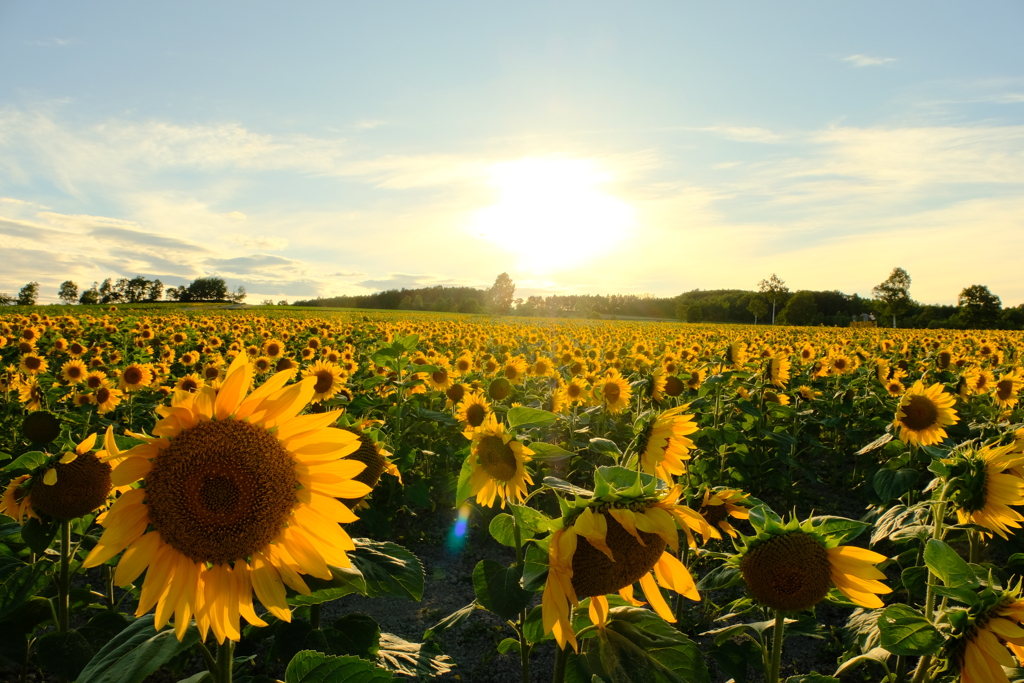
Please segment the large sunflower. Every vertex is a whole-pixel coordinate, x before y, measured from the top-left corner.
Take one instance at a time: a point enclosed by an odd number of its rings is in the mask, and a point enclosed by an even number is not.
[[[825,598],[833,586],[854,603],[872,609],[884,606],[877,594],[891,593],[891,589],[881,582],[886,576],[873,565],[888,559],[879,553],[853,546],[843,545],[820,533],[809,520],[801,525],[795,520],[785,525],[769,520],[769,524],[760,530],[756,536],[744,539],[745,547],[737,559],[742,576],[752,596],[764,606],[784,612],[796,612],[812,607]]]
[[[84,562],[85,568],[100,565],[127,548],[114,573],[117,586],[130,584],[147,571],[136,614],[142,615],[155,607],[157,629],[174,614],[176,634],[180,639],[193,615],[204,637],[211,627],[218,642],[240,639],[239,614],[253,625],[265,625],[253,609],[252,592],[273,615],[288,622],[292,617],[286,601],[285,585],[305,595],[311,592],[299,574],[330,579],[329,565],[350,566],[345,552],[355,546],[337,523],[355,521],[355,514],[335,498],[365,496],[370,487],[353,480],[366,466],[346,457],[360,445],[355,434],[326,426],[338,419],[338,411],[298,416],[314,394],[315,377],[285,387],[293,372],[278,373],[247,397],[253,369],[242,353],[230,365],[219,392],[207,386],[195,393],[176,392],[170,406],[156,409],[161,418],[145,442],[123,454],[126,459],[111,473],[114,485],[129,485],[141,480],[141,487],[124,493],[109,511],[102,537]]]
[[[955,424],[959,419],[956,412],[952,407],[956,401],[952,395],[945,393],[942,384],[936,383],[926,389],[922,381],[918,380],[903,396],[896,411],[894,426],[900,430],[899,438],[904,442],[924,446],[940,443],[947,435],[943,427]]]
[[[471,439],[472,430],[483,425],[489,415],[493,414],[490,404],[483,393],[471,391],[464,394],[463,399],[457,404],[455,417],[463,424],[466,430],[464,433]]]
[[[471,493],[481,505],[492,507],[496,498],[500,498],[503,509],[507,500],[523,501],[528,486],[534,482],[524,466],[534,452],[512,437],[491,412],[480,426],[465,434],[472,442],[471,458],[472,470],[470,477]]]
[[[341,368],[332,363],[324,361],[319,361],[303,370],[303,377],[315,377],[313,400],[320,401],[330,400],[343,387],[343,374]]]
[[[998,407],[1006,409],[1013,408],[1019,401],[1018,396],[1022,388],[1024,388],[1024,377],[1022,377],[1021,368],[1014,368],[1009,372],[1004,374],[1000,377],[999,381],[995,383],[992,389],[993,400]]]
[[[655,474],[670,484],[674,483],[674,477],[686,472],[685,461],[690,459],[689,453],[695,446],[689,436],[699,430],[692,415],[682,413],[690,406],[686,404],[664,412],[644,427],[640,439],[638,451],[642,470],[648,474]]]
[[[1015,669],[1024,661],[1024,607],[1024,600],[1020,600],[1016,590],[1002,594],[996,603],[973,619],[973,623],[966,629],[962,637],[952,643],[954,658],[959,665],[961,683],[1010,683],[1003,667]]]
[[[1012,443],[1001,447],[988,446],[976,451],[968,451],[947,462],[953,465],[958,485],[952,497],[958,504],[957,516],[961,524],[971,523],[988,528],[1006,539],[1011,528],[1021,528],[1019,522],[1024,521],[1024,516],[1008,506],[1024,505],[1024,479],[1006,471],[1024,465],[1024,453],[1015,452],[1016,444]]]
[[[618,413],[628,408],[631,397],[631,389],[628,383],[617,373],[610,373],[603,380],[599,380],[594,386],[593,393],[596,401],[601,404],[611,413]]]
[[[692,540],[691,528],[706,537],[721,537],[695,511],[678,504],[681,489],[677,486],[662,498],[651,495],[629,497],[621,492],[565,505],[561,528],[553,532],[548,543],[549,572],[542,599],[542,619],[545,632],[553,634],[561,649],[568,643],[579,649],[571,623],[571,608],[578,605],[581,599],[591,597],[590,616],[595,623],[603,623],[608,613],[607,594],[617,592],[631,604],[642,605],[633,595],[633,584],[639,581],[645,597],[657,613],[668,622],[675,622],[675,617],[660,591],[659,584],[694,601],[700,600],[694,581],[686,568],[668,548],[678,550],[678,523]]]

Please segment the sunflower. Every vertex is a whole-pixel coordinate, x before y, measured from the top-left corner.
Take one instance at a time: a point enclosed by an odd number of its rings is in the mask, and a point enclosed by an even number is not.
[[[738,538],[738,534],[729,522],[727,518],[745,519],[749,518],[748,506],[752,505],[747,500],[750,494],[746,494],[741,491],[732,489],[720,489],[713,491],[709,489],[704,489],[703,499],[698,508],[699,513],[710,526],[716,526],[733,538]]]
[[[631,398],[631,389],[628,383],[617,373],[610,373],[602,380],[596,381],[593,392],[596,401],[604,405],[605,409],[614,414],[628,408]]]
[[[348,456],[349,459],[364,463],[366,468],[354,477],[354,481],[361,482],[372,489],[377,483],[384,472],[396,477],[401,484],[402,479],[401,474],[397,467],[389,458],[392,454],[384,448],[383,444],[375,441],[364,429],[370,425],[372,421],[364,421],[358,425],[342,428],[357,436],[359,445],[355,452]],[[358,506],[366,507],[364,500],[366,495],[353,498],[339,498],[340,502],[353,510]]]
[[[134,392],[149,386],[153,378],[153,373],[149,366],[144,364],[133,363],[129,365],[123,370],[119,379],[119,387],[122,391],[129,392]]]
[[[528,487],[533,481],[525,466],[534,452],[512,437],[491,412],[482,425],[464,433],[466,437],[472,439],[472,449],[470,455],[472,470],[470,477],[471,495],[475,495],[477,502],[491,508],[496,498],[500,498],[503,509],[507,500],[512,499],[521,503]]]
[[[199,354],[194,351],[188,351],[183,353],[179,357],[179,361],[184,367],[189,367],[195,364],[199,359]]]
[[[577,377],[573,377],[567,382],[560,380],[561,384],[560,390],[563,392],[565,401],[571,406],[586,404],[588,399],[588,388],[583,379]]]
[[[120,457],[113,436],[112,425],[107,431],[104,441],[106,450],[93,451],[98,434],[92,434],[79,443],[74,450],[53,457],[33,474],[23,475],[13,480],[6,489],[0,511],[22,524],[27,517],[37,517],[42,514],[58,520],[68,520],[83,516],[105,506],[112,489],[110,461]]]
[[[525,359],[517,357],[515,358],[510,358],[505,364],[501,371],[501,375],[507,380],[515,384],[521,383],[525,379],[529,366]]]
[[[99,414],[105,414],[115,409],[121,400],[122,392],[109,386],[105,382],[93,395],[93,401],[97,406]]]
[[[999,381],[994,384],[992,391],[993,400],[998,407],[1008,409],[1015,407],[1019,401],[1018,394],[1024,386],[1024,378],[1019,367],[1015,367],[1009,372],[1004,374],[1000,377]]]
[[[805,385],[801,385],[798,389],[801,399],[805,401],[810,402],[820,398],[821,392],[813,389]]]
[[[454,383],[448,368],[440,364],[435,364],[436,370],[428,373],[424,373],[426,383],[433,391],[447,391]]]
[[[740,370],[745,365],[749,358],[747,351],[747,344],[739,341],[734,341],[726,350],[726,360],[733,365],[735,369]]]
[[[906,386],[898,379],[896,378],[885,381],[884,384],[887,394],[892,397],[901,396],[906,392]]]
[[[35,353],[26,353],[21,356],[19,365],[20,369],[27,374],[34,375],[44,373],[48,367],[48,361],[44,358]]]
[[[700,600],[694,581],[686,568],[668,548],[678,549],[678,523],[692,540],[691,528],[706,537],[721,537],[694,511],[677,503],[682,490],[677,485],[662,498],[654,496],[653,484],[639,496],[629,496],[634,491],[611,491],[605,496],[563,504],[562,528],[553,532],[548,543],[549,572],[542,599],[542,620],[545,633],[552,633],[561,649],[568,643],[579,650],[571,623],[571,606],[578,606],[580,599],[591,597],[590,614],[594,623],[601,624],[608,615],[607,594],[616,592],[633,605],[644,604],[633,597],[633,584],[639,581],[648,602],[663,619],[674,623],[675,617],[661,593],[659,584],[694,601]]]
[[[471,391],[466,393],[461,402],[457,405],[455,416],[457,420],[464,425],[466,430],[464,434],[470,435],[472,430],[483,425],[487,419],[492,413],[492,409],[484,394],[476,391]]]
[[[978,368],[974,368],[971,374],[968,388],[971,393],[981,394],[989,391],[995,382],[995,377],[993,373],[987,370]]]
[[[686,472],[685,461],[690,459],[689,453],[695,446],[689,436],[697,432],[698,428],[693,416],[682,412],[690,406],[686,404],[666,411],[643,427],[638,446],[641,469],[647,474],[656,475],[670,484],[674,483],[674,477]]]
[[[665,384],[664,391],[665,395],[672,397],[676,397],[682,394],[686,386],[680,378],[672,373],[665,378]]]
[[[87,366],[80,359],[72,359],[61,365],[61,377],[70,384],[74,385],[83,382],[88,372]]]
[[[788,357],[782,356],[777,356],[772,358],[768,366],[768,375],[767,379],[775,386],[781,389],[785,387],[790,378],[791,362]]]
[[[790,400],[787,395],[778,393],[770,390],[765,390],[763,396],[765,403],[775,403],[781,405],[790,405]]]
[[[1017,451],[1017,443],[999,447],[990,445],[977,450],[967,450],[944,462],[953,466],[951,481],[957,482],[952,499],[959,505],[957,516],[960,524],[974,524],[988,528],[1006,539],[1011,528],[1021,528],[1019,522],[1024,521],[1024,516],[1008,506],[1024,505],[1024,479],[1007,471],[1024,465],[1024,453]]]
[[[190,373],[183,376],[178,379],[175,384],[175,390],[189,392],[195,392],[201,390],[206,384],[202,377],[198,374],[194,373]]]
[[[995,596],[995,602],[986,608],[983,604],[977,617],[969,613],[967,626],[960,637],[950,643],[951,657],[959,666],[961,683],[1010,683],[1003,667],[1014,669],[1024,660],[1024,612],[1024,600],[1019,600],[1019,590],[1004,592]]]
[[[314,392],[313,401],[319,401],[330,400],[343,385],[343,373],[337,365],[321,360],[306,368],[301,374],[306,378],[312,377],[316,379],[313,385]]]
[[[285,347],[284,343],[277,339],[267,339],[262,346],[263,354],[273,359],[280,357],[285,353]]]
[[[926,389],[922,381],[918,380],[903,396],[897,408],[894,424],[900,431],[899,439],[905,442],[925,446],[939,443],[947,436],[943,427],[955,424],[959,419],[953,407],[956,398],[944,392],[943,385],[936,383]]]
[[[854,603],[872,609],[884,606],[877,594],[891,593],[891,589],[881,582],[886,576],[873,565],[888,559],[879,553],[853,546],[841,545],[834,539],[819,533],[810,520],[801,524],[794,520],[784,526],[770,519],[755,537],[744,538],[744,548],[737,558],[741,574],[751,594],[761,605],[783,612],[796,612],[811,608],[826,597],[833,586]]]
[[[698,369],[690,372],[689,378],[686,381],[686,385],[690,390],[697,391],[705,380],[705,374],[703,370]]]
[[[285,387],[293,372],[277,374],[246,397],[253,370],[243,353],[234,359],[219,392],[207,386],[195,394],[176,392],[170,406],[156,409],[161,418],[144,443],[130,450],[112,474],[114,485],[127,485],[142,480],[142,487],[127,492],[113,505],[104,523],[105,532],[82,566],[99,566],[127,548],[114,573],[117,585],[126,586],[147,570],[136,615],[141,615],[156,607],[156,624],[160,629],[174,613],[176,635],[181,638],[194,615],[203,638],[211,627],[218,642],[240,639],[239,614],[252,625],[265,625],[252,608],[253,589],[265,608],[283,621],[290,621],[284,585],[308,596],[310,590],[299,574],[330,579],[329,565],[351,566],[345,551],[355,546],[337,523],[355,521],[355,515],[335,498],[364,496],[370,488],[352,479],[366,467],[360,462],[344,458],[359,447],[357,436],[328,426],[338,418],[338,412],[297,416],[313,397],[316,379],[310,377]]]
[[[456,376],[462,376],[471,372],[474,366],[474,361],[472,355],[468,353],[463,353],[453,362],[453,371]]]
[[[22,382],[18,387],[19,397],[19,401],[25,405],[25,410],[34,411],[41,409],[45,399],[45,395],[36,378],[32,377],[31,379]]]
[[[540,377],[541,376],[549,376],[553,374],[554,368],[554,364],[550,359],[543,356],[537,356],[535,361],[529,369],[530,374]]]
[[[827,363],[830,373],[840,375],[850,372],[856,368],[855,362],[848,356],[844,354],[837,354],[827,358]]]

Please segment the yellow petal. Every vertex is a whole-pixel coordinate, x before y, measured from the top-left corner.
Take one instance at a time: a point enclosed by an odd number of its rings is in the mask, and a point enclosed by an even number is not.
[[[253,558],[251,578],[253,587],[259,600],[268,611],[276,617],[287,622],[291,622],[291,612],[287,603],[287,594],[283,583],[276,569],[261,553],[257,553]]]
[[[97,439],[97,434],[93,433],[84,439],[75,449],[77,454],[84,454],[91,451]]]
[[[159,531],[153,531],[142,536],[129,546],[118,563],[114,576],[115,585],[123,587],[132,583],[155,559],[157,552],[161,546],[161,539]]]
[[[43,484],[52,486],[56,484],[58,479],[57,473],[55,468],[50,468],[52,469],[47,470],[43,478]]]
[[[217,420],[225,420],[236,410],[250,387],[252,375],[252,366],[247,362],[245,354],[240,353],[234,360],[228,370],[227,375],[216,397],[214,413]]]
[[[592,622],[601,629],[607,624],[609,610],[609,605],[606,597],[602,595],[592,597],[589,606],[589,615]]]
[[[251,570],[248,564],[243,560],[236,560],[234,567],[234,573],[237,585],[239,600],[239,611],[242,617],[252,625],[260,627],[267,626],[266,622],[256,615],[252,601],[252,594],[253,590],[250,577]]]
[[[672,611],[669,607],[659,589],[651,573],[647,572],[641,577],[640,582],[641,586],[648,601],[657,614],[670,623],[674,623],[676,620]]]
[[[111,481],[114,486],[127,486],[145,477],[152,469],[152,462],[146,458],[136,457],[130,457],[121,462],[111,473]]]
[[[263,402],[268,397],[281,389],[291,378],[295,374],[295,370],[291,369],[277,373],[249,395],[238,407],[234,412],[235,419],[242,420],[250,417],[253,413]]]
[[[65,452],[59,461],[62,464],[68,464],[76,460],[80,453],[74,452]]]

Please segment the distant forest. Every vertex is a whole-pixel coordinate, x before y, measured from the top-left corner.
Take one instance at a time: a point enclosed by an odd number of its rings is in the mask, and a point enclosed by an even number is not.
[[[512,299],[506,310],[496,310],[492,303],[492,290],[436,286],[417,289],[395,289],[367,295],[333,297],[293,302],[292,305],[472,313],[495,312],[532,317],[608,318],[633,317],[670,319],[685,321],[751,324],[771,322],[771,292],[736,290],[693,290],[674,297],[661,298],[648,295],[554,295]],[[982,286],[975,285],[964,290],[959,305],[929,305],[907,300],[896,315],[899,328],[1024,329],[1024,306],[1003,308],[999,299]],[[866,298],[837,291],[801,291],[793,293],[786,291],[776,293],[775,322],[781,324],[847,326],[853,321],[863,322],[866,318],[882,327],[891,326],[891,310],[883,300]]]

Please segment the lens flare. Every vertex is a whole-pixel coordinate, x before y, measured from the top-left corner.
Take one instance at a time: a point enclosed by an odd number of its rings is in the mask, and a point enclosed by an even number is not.
[[[453,553],[460,552],[465,544],[468,528],[468,520],[470,512],[470,506],[465,503],[459,510],[457,519],[448,537],[446,545],[449,551]]]

